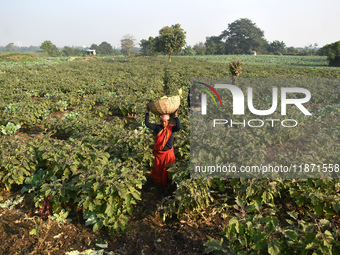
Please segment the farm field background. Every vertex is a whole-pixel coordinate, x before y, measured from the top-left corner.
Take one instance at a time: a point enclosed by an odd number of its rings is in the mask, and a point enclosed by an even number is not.
[[[10,123],[21,126],[18,130],[7,128],[8,134],[0,134],[0,204],[1,229],[0,253],[14,254],[17,250],[24,254],[58,254],[77,250],[81,252],[87,249],[100,250],[102,246],[108,254],[200,254],[207,252],[230,252],[272,254],[336,254],[340,253],[339,220],[340,203],[339,199],[340,181],[336,179],[191,179],[189,171],[190,149],[190,133],[187,97],[191,79],[196,77],[217,78],[230,78],[228,63],[236,58],[243,61],[241,78],[340,78],[340,69],[327,67],[326,57],[264,56],[226,56],[173,57],[173,63],[168,63],[166,57],[119,57],[49,58],[23,54],[12,55],[0,54],[0,125],[4,128]],[[150,171],[153,160],[152,150],[148,147],[153,143],[153,136],[143,123],[147,102],[163,95],[176,95],[181,87],[184,91],[179,112],[182,130],[174,136],[175,144],[176,165],[170,169],[173,182],[169,191],[164,191],[150,180]],[[324,146],[322,154],[324,163],[339,163],[339,126],[340,108],[339,103],[340,87],[324,88],[329,101],[316,104],[314,111],[330,128],[319,133]],[[274,136],[270,143],[264,138],[257,145],[270,155],[269,149],[287,150],[305,134],[295,134],[286,137]],[[306,129],[307,134],[313,134],[314,129]],[[152,121],[156,123],[157,119],[153,114]]]
[[[250,55],[210,55],[204,56],[198,55],[196,56],[181,56],[184,58],[192,58],[200,60],[206,60],[210,62],[224,63],[229,64],[232,60],[236,59],[240,60],[248,65],[270,65],[298,67],[328,67],[328,62],[326,56],[300,56],[278,55],[256,55],[258,56]]]

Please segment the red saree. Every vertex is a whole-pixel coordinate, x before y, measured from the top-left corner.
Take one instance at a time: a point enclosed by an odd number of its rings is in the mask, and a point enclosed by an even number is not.
[[[161,130],[156,136],[153,150],[155,155],[155,157],[152,170],[152,175],[155,182],[161,184],[165,187],[167,186],[168,182],[168,174],[167,169],[169,168],[168,164],[173,164],[175,161],[175,157],[174,152],[172,147],[171,149],[166,151],[162,151],[162,150],[166,144],[172,132],[172,129],[173,125],[168,125],[165,129]]]

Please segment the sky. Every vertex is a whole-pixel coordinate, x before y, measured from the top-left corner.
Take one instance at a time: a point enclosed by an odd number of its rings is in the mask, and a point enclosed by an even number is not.
[[[94,43],[98,45],[102,42],[108,42],[115,48],[120,48],[120,40],[126,35],[132,35],[138,45],[142,39],[147,39],[151,36],[155,37],[159,35],[159,30],[165,26],[169,26],[179,23],[186,33],[186,44],[192,46],[200,42],[205,42],[207,36],[217,36],[227,29],[229,24],[241,18],[248,18],[259,28],[264,31],[264,38],[270,42],[276,40],[285,42],[286,46],[303,47],[316,44],[320,47],[333,42],[340,40],[340,31],[338,19],[340,7],[340,0],[287,0],[283,1],[271,0],[174,0],[167,1],[159,0],[98,0],[94,1],[84,0],[60,0],[56,1],[46,0],[0,0],[0,47],[13,43],[18,46],[40,46],[43,41],[49,40],[58,47],[71,46],[90,46]]]

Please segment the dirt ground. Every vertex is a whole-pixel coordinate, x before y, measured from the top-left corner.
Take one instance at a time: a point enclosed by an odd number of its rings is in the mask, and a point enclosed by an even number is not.
[[[17,205],[13,209],[5,208],[0,208],[0,254],[64,254],[71,251],[77,251],[82,252],[89,249],[102,250],[97,244],[106,244],[105,254],[165,254],[169,255],[176,254],[192,255],[205,253],[203,243],[207,241],[209,236],[219,238],[223,227],[226,223],[222,218],[215,216],[208,222],[201,219],[194,220],[190,219],[169,219],[163,223],[157,214],[157,205],[164,196],[170,195],[174,187],[167,191],[155,185],[149,172],[147,175],[147,181],[142,190],[142,200],[138,202],[126,230],[111,236],[105,228],[93,233],[91,226],[85,226],[80,209],[71,211],[69,217],[73,221],[59,226],[57,222],[49,220],[42,220],[38,215],[32,199],[26,193],[23,202]],[[0,196],[4,197],[0,203],[18,195],[22,196],[19,186],[13,188],[11,192],[5,191],[4,186],[0,186]],[[33,229],[39,229],[37,235],[29,233]]]

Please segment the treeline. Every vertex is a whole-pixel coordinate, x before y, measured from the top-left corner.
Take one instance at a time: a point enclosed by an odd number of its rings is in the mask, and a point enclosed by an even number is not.
[[[66,46],[62,49],[57,48],[51,41],[47,40],[41,44],[40,49],[41,49],[45,52],[51,56],[85,56],[86,54],[86,49],[89,49],[87,48],[73,48]],[[102,42],[100,45],[92,44],[90,48],[93,50],[96,50],[96,54],[101,55],[116,55],[120,54],[119,51],[115,50],[110,44],[106,42]]]
[[[317,44],[307,46],[303,47],[286,47],[286,44],[282,41],[276,41],[271,42],[267,42],[266,47],[255,53],[259,54],[274,55],[286,55],[309,56],[325,56],[328,54],[323,51],[321,51]],[[223,43],[219,46],[212,42],[209,41],[204,43],[200,42],[192,46],[187,46],[181,51],[180,55],[214,55],[237,54],[251,54],[252,51],[240,53],[233,52],[227,53],[223,49]],[[212,40],[209,36],[206,40]]]
[[[218,35],[207,37],[205,42],[200,42],[192,46],[186,45],[185,38],[186,32],[177,24],[170,27],[164,27],[159,31],[159,35],[155,37],[151,36],[147,39],[142,39],[139,44],[140,48],[135,47],[135,39],[130,35],[125,35],[121,41],[121,50],[114,49],[109,43],[105,41],[98,45],[93,43],[89,48],[96,51],[96,55],[119,55],[121,54],[130,56],[130,54],[137,55],[146,55],[148,56],[162,54],[169,55],[169,61],[171,61],[171,55],[213,55],[236,54],[255,54],[294,55],[314,55],[327,56],[331,66],[339,66],[340,50],[340,43],[338,42],[319,48],[316,43],[308,45],[303,48],[287,47],[285,42],[277,40],[270,42],[264,38],[264,31],[259,28],[255,23],[246,18],[241,18],[229,24],[227,28]],[[50,41],[44,41],[40,47],[33,46],[27,47],[18,47],[11,43],[4,47],[0,47],[0,52],[5,51],[9,52],[16,51],[31,52],[42,51],[51,56],[86,56],[86,48],[72,47],[65,46],[63,49],[58,48]]]
[[[11,43],[6,46],[0,46],[0,52],[30,52],[30,53],[39,51],[40,49],[40,47],[38,46],[31,46],[27,47],[15,46],[14,43]]]
[[[187,45],[182,52],[183,55],[212,55],[235,54],[254,54],[255,51],[258,54],[291,55],[317,55],[326,54],[323,52],[319,52],[317,43],[306,46],[303,48],[287,47],[285,42],[277,40],[270,42],[264,38],[264,31],[259,28],[250,19],[242,18],[244,19],[239,19],[228,25],[227,29],[221,32],[219,35],[207,37],[205,42],[199,42],[192,47]]]
[[[319,51],[317,43],[308,45],[303,48],[287,47],[283,41],[275,40],[271,42],[267,41],[264,37],[264,31],[259,28],[250,19],[243,18],[235,21],[228,25],[227,29],[221,32],[219,35],[207,37],[205,42],[200,42],[192,46],[185,46],[180,52],[181,55],[213,55],[236,54],[261,54],[292,55],[328,55],[323,51]],[[141,53],[145,55],[157,55],[159,52],[157,45],[157,37],[150,36],[148,39],[144,39],[140,41]]]
[[[97,45],[98,44],[93,44],[89,47],[71,46],[73,47],[66,46],[62,48],[59,48],[49,40],[45,40],[40,46],[35,46],[25,47],[15,46],[13,42],[5,46],[0,46],[0,52],[44,52],[51,56],[55,57],[68,56],[86,56],[86,49],[90,48],[91,49],[96,50],[96,55],[117,55],[121,54],[119,50],[113,48],[110,44],[106,42],[102,42],[101,44]]]

